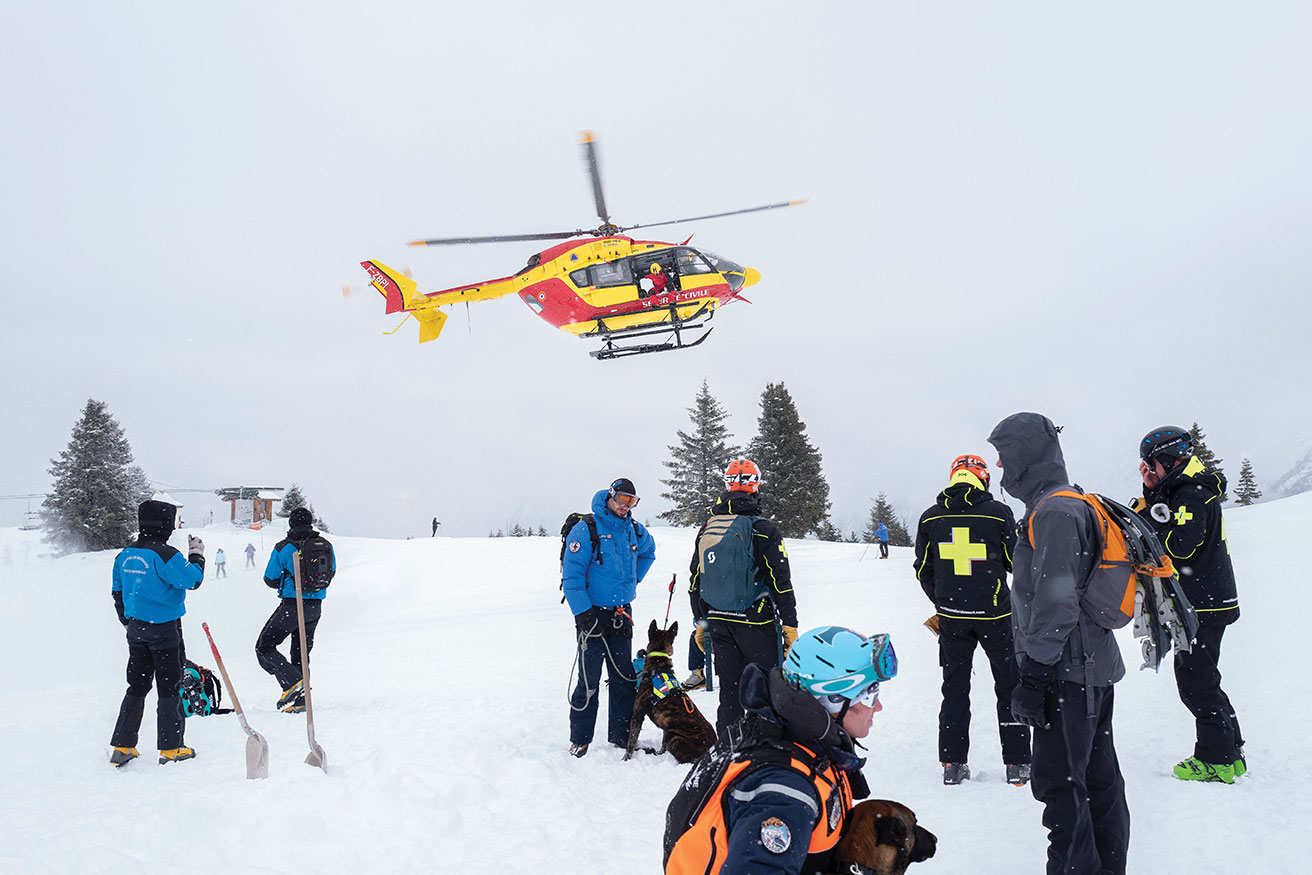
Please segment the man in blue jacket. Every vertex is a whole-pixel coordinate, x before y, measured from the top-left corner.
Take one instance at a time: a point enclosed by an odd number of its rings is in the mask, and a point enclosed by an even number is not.
[[[277,591],[281,601],[262,629],[255,646],[257,660],[262,668],[277,679],[282,690],[276,706],[287,714],[305,711],[302,675],[302,657],[299,633],[295,580],[296,554],[312,542],[327,545],[330,579],[335,570],[335,553],[332,547],[313,527],[313,514],[308,508],[300,507],[290,512],[288,535],[274,547],[264,573],[264,583]],[[315,630],[320,619],[326,588],[302,593],[307,650],[312,650]],[[289,660],[276,649],[289,635],[292,639]]]
[[[139,537],[119,553],[114,562],[112,592],[126,631],[129,653],[126,675],[128,684],[111,740],[111,763],[119,768],[139,756],[136,747],[147,695],[154,680],[157,694],[157,741],[161,764],[195,757],[195,751],[183,745],[185,718],[179,691],[183,663],[181,629],[186,591],[200,587],[204,571],[204,542],[190,535],[187,558],[166,543],[176,523],[176,506],[151,499],[138,506]]]
[[[604,659],[608,678],[608,740],[617,747],[626,748],[636,691],[631,652],[633,620],[631,606],[637,587],[655,560],[654,538],[630,514],[640,500],[630,479],[620,478],[593,496],[591,520],[596,536],[595,543],[586,518],[577,522],[566,536],[562,567],[562,588],[574,618],[578,643],[578,679],[570,701],[570,755],[584,757],[593,738],[598,707],[601,667]]]

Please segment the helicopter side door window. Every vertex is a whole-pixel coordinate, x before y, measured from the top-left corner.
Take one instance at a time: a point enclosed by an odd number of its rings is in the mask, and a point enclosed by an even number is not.
[[[589,268],[592,285],[599,288],[634,284],[629,264],[625,259],[620,261],[596,264]]]
[[[677,273],[682,276],[713,273],[714,269],[706,262],[696,250],[681,247],[676,254]]]

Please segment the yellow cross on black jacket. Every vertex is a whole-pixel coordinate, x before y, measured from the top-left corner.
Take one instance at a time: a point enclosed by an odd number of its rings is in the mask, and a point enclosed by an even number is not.
[[[1221,505],[1226,486],[1224,474],[1207,470],[1195,455],[1185,465],[1173,469],[1155,489],[1144,488],[1145,506],[1139,513],[1153,526],[1175,566],[1185,595],[1197,612],[1200,624],[1225,625],[1238,620],[1239,612],[1236,583],[1224,531]],[[1164,505],[1155,518],[1152,512],[1154,505]]]
[[[957,480],[940,493],[935,504],[922,514],[916,532],[914,568],[922,587],[940,616],[961,619],[1000,619],[1011,615],[1010,593],[1005,576],[1011,571],[1016,535],[1014,515],[1008,506],[994,498],[989,492],[963,480]]]

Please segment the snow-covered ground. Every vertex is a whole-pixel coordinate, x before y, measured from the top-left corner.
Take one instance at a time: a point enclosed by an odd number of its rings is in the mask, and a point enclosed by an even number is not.
[[[47,559],[35,532],[0,529],[0,747],[6,762],[0,800],[0,872],[659,872],[664,809],[686,769],[667,757],[628,761],[603,743],[581,761],[567,757],[567,696],[573,653],[573,625],[558,596],[558,538],[371,540],[333,535],[340,564],[324,610],[312,662],[317,739],[327,755],[328,774],[303,763],[308,750],[304,718],[276,712],[277,685],[256,664],[252,643],[276,600],[260,576],[278,532],[254,533],[217,525],[175,533],[175,545],[193,532],[227,553],[230,574],[189,595],[184,626],[191,656],[214,667],[199,623],[209,622],[252,725],[271,745],[270,777],[262,781],[244,779],[244,735],[232,715],[190,719],[185,740],[199,752],[195,760],[161,767],[153,761],[153,699],[142,729],[142,758],[121,771],[108,764],[108,741],[124,686],[126,650],[109,594],[112,552]],[[1192,722],[1176,695],[1168,661],[1160,675],[1135,670],[1141,659],[1126,629],[1123,643],[1130,674],[1117,688],[1116,736],[1132,813],[1131,873],[1305,873],[1301,832],[1312,819],[1312,796],[1304,772],[1310,711],[1302,637],[1307,585],[1300,558],[1312,520],[1312,494],[1243,509],[1227,509],[1227,531],[1238,574],[1243,617],[1228,633],[1221,667],[1247,736],[1250,774],[1233,786],[1188,784],[1172,779],[1169,767],[1192,750]],[[1030,792],[1004,784],[986,661],[977,657],[971,759],[974,781],[944,788],[935,750],[939,676],[934,638],[919,624],[931,611],[911,574],[911,550],[894,548],[886,562],[860,545],[789,542],[802,628],[833,622],[894,635],[902,673],[886,686],[869,744],[867,776],[876,796],[901,800],[940,838],[938,855],[911,872],[1042,872],[1047,842]],[[665,615],[670,576],[680,579],[671,615],[687,628],[686,573],[693,532],[657,528],[658,557],[634,605],[640,628]],[[244,570],[243,547],[253,539],[259,567]],[[700,692],[696,700],[712,716],[714,694]],[[658,742],[648,723],[644,741]]]

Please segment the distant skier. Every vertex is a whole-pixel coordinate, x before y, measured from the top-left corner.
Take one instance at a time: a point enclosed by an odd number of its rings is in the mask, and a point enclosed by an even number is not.
[[[1223,474],[1206,470],[1194,452],[1191,432],[1175,426],[1165,426],[1148,433],[1140,443],[1140,466],[1144,498],[1134,501],[1135,509],[1156,529],[1177,570],[1184,593],[1197,612],[1200,627],[1189,652],[1175,652],[1174,671],[1180,698],[1196,720],[1196,742],[1193,755],[1176,764],[1172,773],[1181,780],[1233,783],[1235,778],[1246,773],[1242,735],[1233,706],[1220,684],[1219,658],[1224,629],[1239,618],[1236,582],[1223,527],[1221,500],[1227,485]]]
[[[429,537],[435,537],[440,524],[436,516],[432,521],[432,535]]]
[[[939,494],[936,503],[921,515],[916,531],[914,568],[923,590],[934,605],[938,629],[939,660],[943,678],[938,743],[944,784],[955,785],[971,777],[968,765],[971,673],[977,643],[988,658],[994,682],[997,716],[1007,781],[1020,787],[1029,781],[1031,756],[1029,727],[1012,719],[1011,695],[1018,679],[1013,645],[1011,600],[1007,580],[1016,540],[1014,515],[1008,506],[994,499],[988,490],[990,477],[986,463],[977,455],[962,455],[951,463],[949,485]]]
[[[695,620],[707,622],[704,635],[710,635],[715,673],[721,688],[715,728],[721,735],[743,715],[738,686],[746,665],[757,664],[764,672],[780,664],[780,658],[797,638],[797,611],[787,553],[779,527],[762,513],[759,495],[760,472],[754,461],[738,458],[727,465],[724,475],[726,489],[711,509],[713,516],[699,529],[690,566],[690,603]]]
[[[336,568],[335,553],[331,545],[313,527],[313,515],[309,509],[301,507],[290,511],[288,536],[276,545],[269,559],[264,575],[264,584],[276,590],[281,600],[261,631],[255,646],[257,658],[261,667],[278,680],[282,693],[277,702],[278,709],[290,713],[299,713],[305,710],[302,677],[302,657],[299,634],[295,579],[295,564],[297,553],[313,542],[321,542],[327,545],[330,578]],[[307,648],[312,651],[315,631],[320,619],[326,588],[302,593]],[[290,648],[290,661],[276,649],[289,636],[293,639]]]
[[[126,627],[129,656],[126,670],[128,685],[111,739],[111,763],[119,768],[139,755],[136,747],[145,704],[153,679],[157,695],[157,741],[161,764],[193,758],[196,751],[183,745],[185,722],[182,699],[178,695],[184,658],[181,627],[186,591],[200,588],[204,572],[204,544],[199,537],[189,536],[187,558],[166,542],[174,530],[177,513],[175,505],[149,499],[138,507],[139,537],[117,555],[113,567],[113,590],[121,621]]]
[[[574,618],[577,641],[577,683],[571,695],[569,720],[570,754],[580,758],[587,753],[594,734],[600,696],[602,663],[606,665],[609,689],[607,738],[615,747],[626,748],[636,693],[636,679],[632,664],[632,605],[637,586],[655,561],[655,542],[648,530],[630,517],[639,500],[633,481],[621,477],[593,496],[591,507],[597,540],[595,546],[587,521],[579,520],[566,535],[562,564],[562,589]]]
[[[1020,680],[1011,697],[1013,718],[1034,727],[1031,795],[1044,804],[1043,823],[1048,829],[1047,875],[1125,875],[1131,818],[1113,736],[1114,684],[1126,674],[1116,637],[1081,608],[1078,599],[1099,555],[1097,521],[1089,505],[1076,498],[1051,495],[1071,488],[1055,424],[1038,413],[1016,413],[998,424],[988,438],[998,453],[1003,489],[1025,503],[1026,514],[1020,525],[1015,557],[1012,597],[1014,633]]]
[[[218,548],[214,556],[215,564],[215,579],[226,577],[226,557],[222,548]]]
[[[255,556],[257,551],[252,543],[248,543],[245,549],[247,563],[246,567],[256,567]]]
[[[889,541],[889,530],[883,521],[878,521],[875,537],[879,544],[880,554],[880,559],[887,559],[889,555],[888,551]]]

